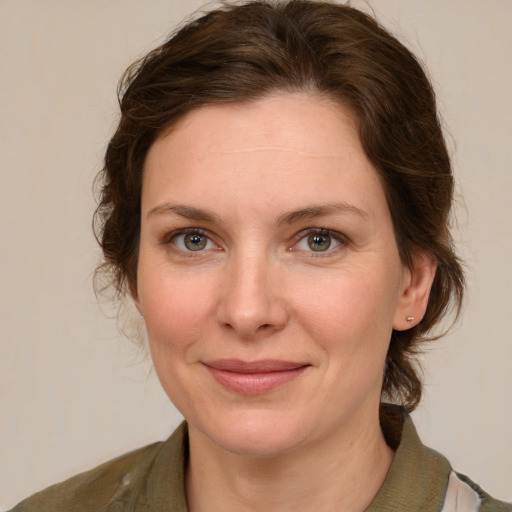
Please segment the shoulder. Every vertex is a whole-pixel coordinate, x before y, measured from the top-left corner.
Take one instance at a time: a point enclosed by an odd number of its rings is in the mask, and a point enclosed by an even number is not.
[[[186,422],[182,424],[165,442],[156,442],[123,455],[37,493],[18,504],[9,512],[110,512],[122,510],[159,510],[186,511],[186,503],[184,487],[184,469],[186,464],[188,439]]]
[[[467,477],[455,472],[447,459],[437,452],[423,445],[409,415],[402,409],[388,405],[386,421],[383,425],[383,430],[389,444],[396,450],[394,459],[383,485],[367,512],[410,512],[415,511],[460,512],[512,512],[512,505],[493,498]]]
[[[447,503],[450,499],[449,495],[451,490],[451,499],[459,503],[464,500],[468,501],[468,505],[467,510],[474,510],[469,507],[469,502],[472,501],[478,505],[473,509],[479,512],[512,512],[512,504],[495,499],[486,492],[478,485],[465,475],[458,473],[452,472],[448,487],[447,498]]]
[[[161,447],[162,443],[158,442],[133,451],[102,464],[95,468],[77,475],[37,493],[18,504],[11,512],[41,512],[50,511],[54,512],[70,510],[106,510],[112,503],[121,499],[131,492],[140,480],[143,480],[149,466]]]

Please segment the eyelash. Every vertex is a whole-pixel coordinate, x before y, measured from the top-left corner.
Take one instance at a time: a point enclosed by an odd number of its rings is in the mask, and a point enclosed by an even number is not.
[[[207,238],[207,243],[209,242],[213,244],[217,247],[219,246],[213,242],[211,235],[206,231],[200,228],[185,228],[168,234],[162,241],[162,244],[168,246],[173,246],[174,250],[180,253],[180,255],[187,257],[201,257],[202,250],[195,251],[189,250],[184,250],[176,246],[175,240],[179,237],[187,234],[203,236]]]
[[[304,253],[310,258],[323,258],[331,256],[339,249],[341,249],[349,245],[349,241],[347,237],[339,232],[324,228],[309,228],[300,232],[295,236],[293,245],[289,249],[290,252],[297,251],[296,246],[303,241],[307,241],[308,237],[314,235],[328,237],[338,243],[337,247],[331,248],[330,246],[324,251],[304,250]]]
[[[332,248],[329,246],[325,251],[303,250],[307,257],[316,258],[328,257],[339,249],[349,245],[349,241],[346,236],[338,232],[324,228],[309,228],[301,231],[293,237],[293,242],[287,251],[292,252],[301,250],[296,248],[299,243],[306,240],[311,235],[325,236],[337,242],[338,246]],[[162,245],[171,246],[178,252],[185,257],[200,257],[205,250],[191,251],[193,250],[184,250],[176,246],[175,241],[178,237],[189,234],[203,236],[207,238],[207,243],[210,242],[218,248],[218,246],[213,240],[209,232],[200,228],[186,228],[167,234],[162,241]]]

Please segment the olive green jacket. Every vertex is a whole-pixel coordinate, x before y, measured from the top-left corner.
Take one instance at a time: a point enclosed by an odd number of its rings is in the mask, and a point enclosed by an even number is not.
[[[187,426],[184,422],[167,441],[155,443],[122,456],[46,489],[21,502],[10,512],[112,512],[117,511],[158,512],[187,512],[184,477],[187,455]],[[436,452],[422,445],[410,418],[406,415],[403,426],[401,440],[385,482],[367,512],[512,512],[512,505],[493,499],[465,476],[456,474],[446,459]]]

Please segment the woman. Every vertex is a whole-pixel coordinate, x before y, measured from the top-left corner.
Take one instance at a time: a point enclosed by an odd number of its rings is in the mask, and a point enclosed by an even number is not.
[[[436,113],[434,95],[422,69],[409,51],[367,16],[349,7],[325,3],[293,1],[281,3],[256,2],[218,9],[189,24],[130,70],[125,77],[119,126],[107,149],[98,217],[106,271],[119,293],[129,294],[145,320],[154,366],[165,391],[187,420],[167,442],[147,446],[33,496],[13,510],[306,510],[435,511],[512,510],[510,506],[493,499],[467,478],[454,472],[446,459],[422,446],[407,415],[420,401],[421,387],[412,356],[451,307],[459,310],[464,288],[463,274],[452,247],[447,223],[452,201],[453,181],[450,163]]]

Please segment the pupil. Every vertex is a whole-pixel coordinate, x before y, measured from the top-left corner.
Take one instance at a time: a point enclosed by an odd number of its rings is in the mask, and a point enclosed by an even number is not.
[[[197,251],[205,248],[207,241],[205,236],[198,234],[186,234],[184,241],[185,245],[189,250],[193,251]]]
[[[330,235],[325,235],[316,234],[308,236],[308,244],[313,251],[324,251],[330,248],[331,242]]]

